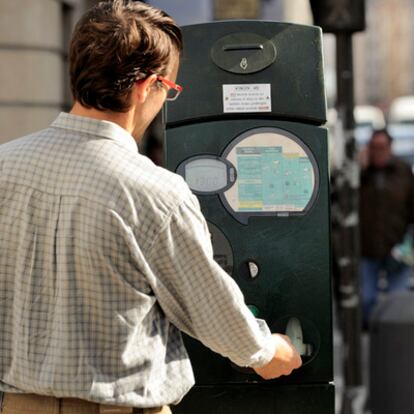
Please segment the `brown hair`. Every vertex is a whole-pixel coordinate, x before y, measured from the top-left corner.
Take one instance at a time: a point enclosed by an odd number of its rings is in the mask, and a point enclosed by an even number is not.
[[[172,18],[164,12],[139,1],[125,0],[102,1],[87,12],[76,25],[72,38],[70,48],[70,79],[73,98],[85,107],[118,112],[126,112],[129,108],[129,100],[132,88],[136,81],[144,78],[153,73],[165,75],[173,53],[180,53],[182,49],[182,40],[181,31]]]
[[[378,135],[385,135],[390,145],[392,143],[393,139],[389,132],[386,128],[382,128],[384,129],[379,129],[373,130],[371,135],[370,142],[374,140]]]

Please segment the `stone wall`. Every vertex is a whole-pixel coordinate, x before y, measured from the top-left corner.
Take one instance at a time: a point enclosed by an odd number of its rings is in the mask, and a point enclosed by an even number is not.
[[[15,0],[0,2],[0,126],[0,143],[46,127],[62,109],[66,109],[71,104],[67,85],[67,48],[71,30],[75,19],[84,5],[81,0],[62,1],[54,0]]]

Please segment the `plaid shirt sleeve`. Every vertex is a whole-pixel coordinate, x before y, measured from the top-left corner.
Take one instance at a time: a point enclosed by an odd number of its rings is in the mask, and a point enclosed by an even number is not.
[[[147,261],[150,267],[150,282],[161,307],[171,322],[181,330],[201,341],[204,345],[230,359],[239,366],[261,367],[270,361],[275,351],[275,343],[266,324],[262,321],[255,319],[245,304],[242,293],[235,282],[213,259],[213,253],[207,225],[195,196],[189,195],[171,214],[152,245]]]

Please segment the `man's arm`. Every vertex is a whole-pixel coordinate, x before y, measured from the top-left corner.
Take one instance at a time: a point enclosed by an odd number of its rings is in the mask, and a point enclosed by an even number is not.
[[[271,335],[267,325],[258,323],[244,303],[243,295],[234,280],[214,261],[210,237],[205,220],[199,209],[198,201],[191,194],[172,214],[155,241],[147,258],[150,265],[151,273],[148,277],[159,303],[169,320],[181,330],[197,339],[214,351],[229,358],[239,366],[250,366],[256,369],[257,373],[265,378],[274,378],[281,375],[286,375],[300,366],[300,358],[287,338],[280,335]]]

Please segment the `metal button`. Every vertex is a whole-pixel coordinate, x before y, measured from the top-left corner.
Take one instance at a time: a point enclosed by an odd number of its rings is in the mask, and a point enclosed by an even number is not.
[[[257,277],[259,273],[259,269],[258,265],[254,262],[253,261],[249,261],[248,264],[249,269],[249,273],[252,279]]]

